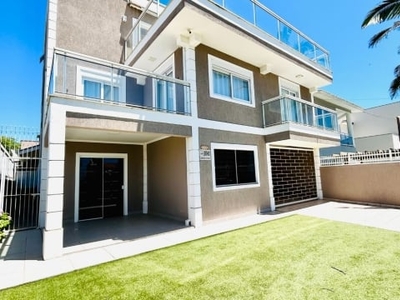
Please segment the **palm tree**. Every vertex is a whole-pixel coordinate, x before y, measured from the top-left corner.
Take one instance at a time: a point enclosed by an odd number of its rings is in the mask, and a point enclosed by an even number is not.
[[[383,1],[370,11],[369,11],[362,24],[362,29],[370,25],[378,24],[395,19],[400,18],[400,0],[383,0]],[[381,40],[385,38],[393,31],[400,28],[400,21],[395,21],[393,25],[379,32],[372,37],[369,41],[369,48],[376,46]],[[394,75],[395,77],[391,83],[389,90],[391,99],[397,96],[400,92],[400,64],[394,68]],[[400,53],[400,47],[399,49],[399,55]]]

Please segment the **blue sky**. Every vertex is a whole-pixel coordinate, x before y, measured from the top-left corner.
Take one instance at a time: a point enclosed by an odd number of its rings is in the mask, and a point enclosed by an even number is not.
[[[263,3],[329,51],[331,55],[331,62],[334,78],[333,84],[323,89],[366,108],[391,102],[388,92],[388,88],[393,76],[393,69],[399,62],[400,57],[397,53],[399,42],[397,32],[373,49],[368,49],[368,39],[383,26],[374,26],[361,31],[360,25],[366,13],[380,1],[376,0],[339,0],[335,1],[297,0],[262,0]],[[43,52],[44,26],[46,10],[46,0],[40,0],[30,1],[28,6],[25,1],[3,0],[0,3],[0,53],[1,61],[0,86],[0,125],[22,125],[32,127],[39,127],[40,120],[42,65],[38,62]]]

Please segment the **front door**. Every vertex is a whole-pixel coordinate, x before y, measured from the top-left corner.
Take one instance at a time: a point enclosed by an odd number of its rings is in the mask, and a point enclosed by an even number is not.
[[[79,164],[78,215],[78,221],[116,216],[122,216],[124,204],[124,158],[102,157],[79,157]]]

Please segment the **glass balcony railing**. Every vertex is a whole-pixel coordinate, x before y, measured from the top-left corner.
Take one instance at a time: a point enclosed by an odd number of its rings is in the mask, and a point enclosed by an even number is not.
[[[272,11],[263,5],[260,1],[254,0],[245,0],[241,1],[235,0],[209,0],[234,14],[262,30],[300,53],[321,66],[330,71],[329,52],[295,28]]]
[[[145,7],[133,26],[125,40],[124,49],[124,56],[126,61],[130,55],[135,48],[139,43],[145,36],[150,28],[152,24],[146,22],[144,19],[147,13],[148,14],[154,15],[158,18],[164,10],[167,5],[169,4],[170,0],[148,0],[148,5]]]
[[[56,50],[54,55],[53,66],[51,73],[49,88],[49,95],[68,95],[80,100],[114,104],[129,107],[134,107],[179,114],[190,115],[190,87],[187,82],[169,77],[141,71],[135,69],[124,65],[115,64],[74,53],[58,50]]]
[[[338,124],[336,112],[300,99],[283,96],[264,101],[262,104],[264,127],[266,127],[288,123],[295,123],[330,131],[338,131]]]
[[[262,30],[300,53],[312,61],[330,71],[330,65],[329,52],[315,42],[297,29],[291,25],[265,6],[260,1],[254,0],[245,0],[241,1],[235,0],[207,0],[221,7],[240,18],[250,23],[254,26]],[[139,17],[125,40],[125,60],[129,57],[133,50],[144,37],[151,26],[143,20],[145,15],[150,11],[159,17],[171,0],[149,0],[148,4]]]
[[[345,133],[340,133],[340,142],[342,146],[354,146],[354,144],[353,137]]]

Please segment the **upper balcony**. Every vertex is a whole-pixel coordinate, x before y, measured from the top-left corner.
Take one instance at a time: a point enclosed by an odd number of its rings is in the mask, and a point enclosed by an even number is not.
[[[160,75],[139,70],[123,65],[117,64],[64,50],[56,49],[54,55],[49,87],[48,95],[77,100],[84,102],[124,107],[132,109],[144,109],[159,112],[183,115],[191,115],[189,85],[187,82],[170,77]]]
[[[178,41],[182,39],[194,45],[200,43],[242,60],[260,68],[260,73],[265,74],[270,72],[309,88],[320,87],[331,83],[332,79],[329,52],[313,40],[269,9],[258,0],[179,0],[163,1],[155,0],[150,1],[125,40],[125,64],[133,65],[141,69],[154,70],[170,53],[174,52],[179,45]],[[145,14],[150,12],[158,17],[153,25],[143,22]],[[159,2],[168,3],[166,7]]]
[[[338,122],[337,113],[332,110],[301,99],[288,96],[279,96],[262,102],[262,107],[264,127],[270,129],[268,132],[271,135],[266,137],[268,142],[277,142],[286,145],[290,145],[295,141],[294,145],[301,145],[303,141],[305,146],[310,146],[310,144],[315,144],[312,146],[319,147],[336,146],[340,144],[340,136],[338,126]]]

